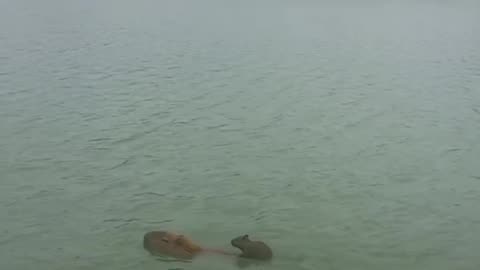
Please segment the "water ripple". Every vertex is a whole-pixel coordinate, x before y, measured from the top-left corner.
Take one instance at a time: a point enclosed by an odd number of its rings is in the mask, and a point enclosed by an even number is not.
[[[478,37],[471,32],[479,14],[464,4],[418,4],[371,5],[365,9],[352,8],[350,4],[325,8],[317,3],[277,2],[273,5],[259,0],[254,9],[248,1],[236,2],[231,10],[208,2],[190,3],[193,9],[185,9],[184,2],[170,1],[167,8],[158,3],[117,3],[112,14],[100,0],[93,9],[88,1],[58,2],[61,12],[47,4],[22,5],[21,1],[10,1],[8,12],[1,12],[0,174],[1,182],[0,269],[164,269],[176,267],[207,269],[237,269],[237,265],[219,260],[196,260],[185,266],[176,261],[155,261],[141,249],[141,237],[146,231],[164,226],[185,232],[206,245],[231,247],[226,239],[244,232],[271,243],[278,255],[269,269],[453,269],[478,265],[480,173],[478,169],[480,116]]]

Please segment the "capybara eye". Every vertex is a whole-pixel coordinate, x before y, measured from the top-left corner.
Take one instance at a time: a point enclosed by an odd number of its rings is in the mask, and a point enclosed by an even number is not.
[[[167,238],[162,238],[161,240],[167,243],[169,242]]]

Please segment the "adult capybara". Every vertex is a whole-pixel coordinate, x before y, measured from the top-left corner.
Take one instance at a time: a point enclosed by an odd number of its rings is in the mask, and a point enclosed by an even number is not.
[[[166,231],[151,231],[144,234],[143,247],[154,255],[165,255],[183,259],[191,259],[200,252],[202,251],[201,247],[196,244],[185,236]]]
[[[219,254],[226,255],[236,256],[237,254],[218,249],[215,249],[202,247],[184,235],[178,234],[168,231],[151,231],[144,234],[143,247],[147,250],[153,255],[164,255],[182,259],[192,259],[199,254],[207,252]]]

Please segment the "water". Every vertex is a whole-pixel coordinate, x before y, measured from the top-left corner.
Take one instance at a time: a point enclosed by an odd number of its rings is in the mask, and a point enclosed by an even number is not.
[[[0,10],[0,269],[69,269],[239,269],[231,258],[201,257],[190,263],[158,260],[147,254],[141,247],[142,235],[149,230],[167,229],[185,233],[206,246],[232,249],[228,240],[245,232],[270,244],[276,255],[271,265],[253,266],[249,269],[409,269],[462,270],[479,269],[480,217],[478,210],[480,186],[480,5],[474,2],[446,1],[398,4],[391,1],[350,2],[302,1],[59,1],[1,1]]]

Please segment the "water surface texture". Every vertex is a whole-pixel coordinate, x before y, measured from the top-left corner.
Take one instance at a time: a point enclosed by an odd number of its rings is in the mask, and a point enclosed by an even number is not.
[[[228,244],[231,238],[246,233],[271,245],[276,255],[271,265],[257,265],[247,269],[418,270],[478,270],[480,265],[480,7],[475,1],[420,1],[397,4],[392,1],[214,1],[162,0],[120,1],[0,0],[0,270],[160,269],[240,269],[232,258],[209,256],[190,262],[157,260],[142,249],[142,236],[148,230],[169,229],[185,233],[206,246],[235,250]]]

